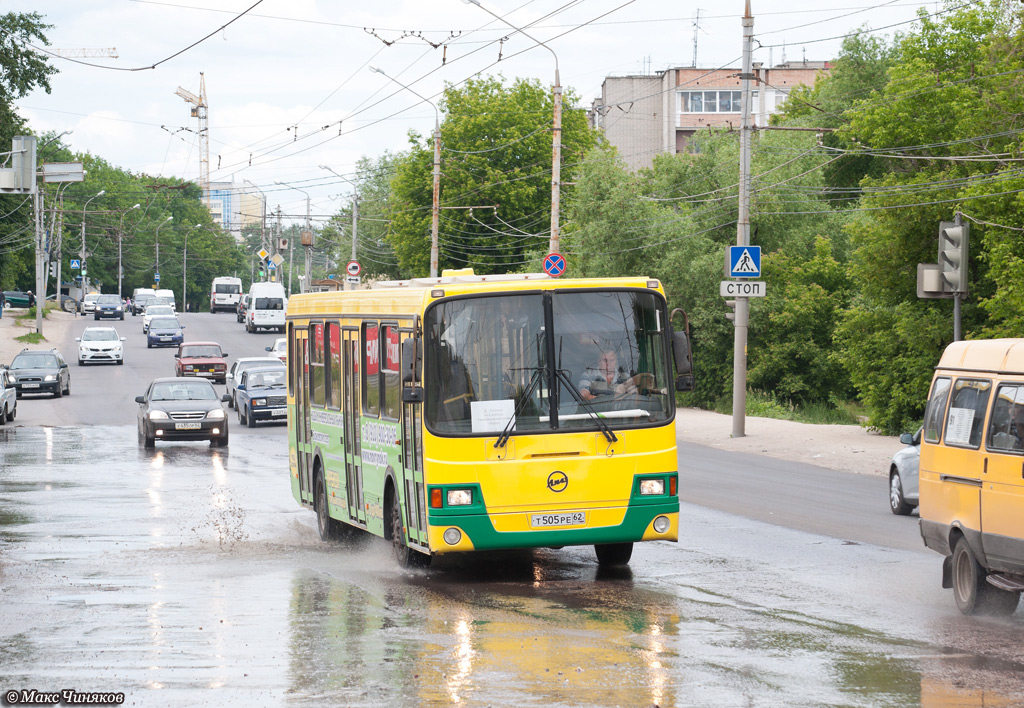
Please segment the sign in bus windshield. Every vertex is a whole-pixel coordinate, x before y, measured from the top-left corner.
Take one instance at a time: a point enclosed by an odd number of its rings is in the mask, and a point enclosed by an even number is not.
[[[425,313],[426,423],[434,433],[446,435],[492,435],[506,430],[541,432],[552,430],[600,428],[599,418],[614,418],[618,426],[662,424],[673,415],[671,372],[665,328],[667,320],[664,301],[651,291],[565,290],[542,294],[467,297],[438,302]],[[544,324],[552,321],[551,332]]]

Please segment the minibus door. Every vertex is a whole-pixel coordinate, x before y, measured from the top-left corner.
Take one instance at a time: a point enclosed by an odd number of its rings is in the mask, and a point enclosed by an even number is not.
[[[982,546],[990,564],[1024,573],[1024,384],[1004,384],[999,386],[993,405],[983,469],[981,493],[981,514]]]

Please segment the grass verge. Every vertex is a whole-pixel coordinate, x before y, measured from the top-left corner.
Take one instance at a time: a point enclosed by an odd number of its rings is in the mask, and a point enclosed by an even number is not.
[[[779,419],[815,424],[831,424],[858,425],[863,423],[866,419],[865,411],[857,404],[848,402],[834,401],[813,403],[800,406],[789,402],[781,401],[771,394],[760,391],[748,391],[746,403],[746,414],[750,416]],[[718,400],[714,408],[715,412],[732,415],[732,397],[724,397]]]

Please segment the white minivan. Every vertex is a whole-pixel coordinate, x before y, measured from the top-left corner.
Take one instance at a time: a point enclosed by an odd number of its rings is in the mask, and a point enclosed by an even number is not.
[[[177,312],[177,308],[175,302],[175,296],[173,291],[169,289],[156,289],[154,293],[155,297],[165,299]]]
[[[210,312],[225,311],[235,312],[242,293],[242,282],[240,278],[223,276],[214,278],[211,285],[210,302]]]
[[[252,333],[262,329],[274,329],[283,333],[285,329],[285,318],[287,303],[287,299],[283,284],[272,282],[258,282],[251,285],[249,292],[249,301],[245,316],[246,331]]]

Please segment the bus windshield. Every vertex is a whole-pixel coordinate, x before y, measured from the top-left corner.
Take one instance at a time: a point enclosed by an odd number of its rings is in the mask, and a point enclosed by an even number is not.
[[[652,292],[632,290],[564,290],[546,293],[458,298],[436,304],[425,315],[424,385],[426,390],[424,414],[427,425],[434,433],[452,435],[495,435],[507,430],[526,432],[574,429],[599,430],[598,415],[610,426],[660,425],[673,417],[673,405],[664,302]],[[544,323],[551,321],[551,333]]]

